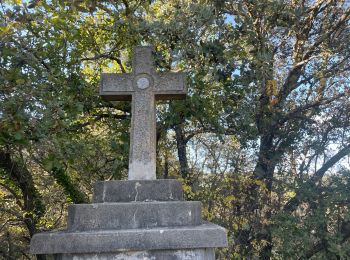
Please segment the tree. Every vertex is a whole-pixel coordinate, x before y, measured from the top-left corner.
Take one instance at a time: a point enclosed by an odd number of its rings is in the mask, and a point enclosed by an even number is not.
[[[260,255],[264,259],[272,256],[273,236],[270,220],[273,214],[273,194],[276,187],[276,170],[289,153],[294,157],[289,166],[291,171],[294,163],[299,159],[297,155],[299,147],[310,160],[307,166],[332,145],[340,150],[332,156],[326,155],[322,164],[317,164],[310,174],[310,179],[306,174],[305,161],[300,164],[301,170],[293,178],[301,187],[295,189],[296,194],[284,207],[291,213],[302,203],[307,203],[308,196],[303,195],[303,186],[305,182],[313,186],[322,185],[322,178],[326,172],[350,152],[347,120],[349,108],[349,90],[347,84],[347,78],[349,67],[349,46],[346,39],[349,39],[349,21],[350,9],[345,1],[299,1],[287,2],[264,1],[260,3],[253,3],[249,1],[238,1],[223,4],[221,12],[234,16],[239,41],[243,40],[248,55],[243,62],[237,82],[243,85],[250,81],[254,88],[254,94],[249,102],[253,108],[259,146],[256,165],[254,169],[254,178],[263,182],[267,189],[267,195],[256,194],[256,186],[251,187],[254,200],[259,197],[261,201],[253,204],[252,210],[265,211],[264,216],[267,220],[258,227],[259,231],[254,234],[267,242]],[[342,233],[342,237],[347,237],[348,233]]]
[[[1,215],[4,225],[0,230],[1,238],[0,251],[5,258],[16,258],[27,255],[28,242],[34,233],[63,226],[66,204],[86,202],[92,191],[92,183],[97,180],[126,178],[128,158],[128,130],[131,104],[120,102],[113,104],[98,99],[99,76],[102,71],[127,72],[131,70],[130,57],[133,47],[139,44],[155,45],[156,65],[158,70],[181,70],[186,71],[189,94],[186,101],[161,103],[158,107],[157,140],[158,176],[182,178],[187,198],[203,200],[205,217],[226,227],[229,231],[230,247],[217,253],[223,258],[293,258],[348,257],[349,220],[348,171],[344,159],[349,155],[349,7],[346,1],[249,1],[245,0],[227,1],[88,1],[34,1],[21,3],[17,1],[2,1],[0,12],[1,20],[0,165]]]

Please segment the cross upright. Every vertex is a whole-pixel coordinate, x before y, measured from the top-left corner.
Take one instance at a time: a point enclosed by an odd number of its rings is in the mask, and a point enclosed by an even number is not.
[[[155,100],[178,99],[183,99],[186,95],[186,87],[184,83],[184,74],[171,72],[157,73],[153,66],[153,58],[152,53],[153,49],[150,45],[149,46],[136,47],[133,52],[132,67],[132,72],[120,74],[110,73],[102,73],[101,78],[100,94],[104,99],[114,101],[132,100],[130,139],[129,165],[128,180],[149,180],[156,179],[156,117]]]

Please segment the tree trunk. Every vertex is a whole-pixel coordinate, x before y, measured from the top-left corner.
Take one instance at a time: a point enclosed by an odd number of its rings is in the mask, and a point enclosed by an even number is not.
[[[22,194],[23,204],[22,210],[24,211],[23,217],[24,219],[23,221],[27,228],[30,237],[32,237],[37,231],[36,225],[41,217],[43,216],[45,211],[45,207],[41,200],[41,197],[34,184],[32,176],[24,164],[19,163],[12,158],[9,152],[5,151],[0,151],[0,167],[4,170],[6,174],[6,178],[10,179],[20,189]],[[41,260],[45,260],[47,258],[44,256],[37,256],[37,259]]]
[[[176,134],[176,139],[178,155],[180,166],[180,173],[183,179],[190,182],[189,170],[187,156],[186,146],[187,144],[185,136],[183,126],[183,122],[179,124],[175,125],[174,129]]]
[[[261,253],[260,255],[261,259],[270,259],[272,252],[272,237],[271,228],[268,222],[272,215],[271,202],[271,196],[273,180],[273,175],[276,163],[274,157],[273,138],[273,134],[268,134],[261,137],[260,140],[261,144],[258,156],[258,161],[255,168],[254,173],[254,178],[263,182],[265,186],[262,190],[256,183],[254,189],[254,194],[253,198],[255,198],[254,206],[254,210],[259,210],[261,213],[261,218],[265,219],[264,221],[260,221],[263,223],[258,234],[259,240],[264,240],[267,244],[261,249]]]
[[[20,189],[22,194],[23,202],[23,206],[22,210],[25,211],[24,218],[24,222],[26,225],[29,232],[31,238],[36,232],[36,224],[38,220],[45,213],[45,208],[41,200],[41,197],[34,184],[31,173],[26,169],[25,165],[21,165],[17,162],[13,160],[8,152],[0,151],[0,166],[6,173],[8,178],[16,184]]]
[[[163,177],[164,179],[168,179],[169,173],[169,161],[168,154],[169,153],[165,152],[165,156],[164,160],[165,160],[164,164],[164,168]]]

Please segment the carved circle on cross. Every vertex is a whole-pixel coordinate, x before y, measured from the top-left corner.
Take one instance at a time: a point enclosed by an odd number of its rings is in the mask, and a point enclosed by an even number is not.
[[[145,89],[149,87],[150,83],[148,79],[144,77],[142,77],[138,79],[137,82],[137,87],[140,89]]]
[[[152,86],[153,82],[153,78],[148,74],[144,73],[141,73],[136,76],[134,80],[135,87],[138,89],[143,90],[147,89]]]

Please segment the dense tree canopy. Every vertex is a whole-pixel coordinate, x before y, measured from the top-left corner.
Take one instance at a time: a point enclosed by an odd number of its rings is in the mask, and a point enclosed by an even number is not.
[[[133,47],[140,45],[154,45],[157,70],[185,71],[189,93],[186,100],[162,102],[157,105],[157,174],[159,178],[181,178],[188,200],[202,200],[204,217],[227,228],[230,247],[216,251],[219,259],[350,259],[350,169],[349,165],[350,141],[350,6],[347,0],[271,0],[255,1],[245,0],[221,1],[191,0],[119,1],[13,0],[0,2],[0,211],[0,256],[7,259],[30,258],[27,247],[34,233],[64,227],[67,204],[89,202],[94,181],[126,178],[128,163],[130,106],[128,102],[104,102],[98,94],[100,72],[126,73],[132,69],[130,60]]]

